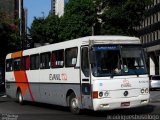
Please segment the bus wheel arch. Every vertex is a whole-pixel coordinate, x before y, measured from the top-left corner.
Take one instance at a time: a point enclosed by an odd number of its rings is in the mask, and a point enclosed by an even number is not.
[[[67,98],[67,105],[69,106],[70,110],[73,114],[80,114],[81,111],[79,107],[79,101],[77,97],[76,96],[75,92],[73,90],[69,90],[67,93],[66,100]]]
[[[70,88],[67,92],[66,97],[66,102],[68,107],[69,105],[69,98],[72,93],[74,93],[75,94],[73,90],[71,89]]]
[[[20,87],[17,88],[16,97],[16,101],[20,104],[22,105],[24,103],[22,93]]]

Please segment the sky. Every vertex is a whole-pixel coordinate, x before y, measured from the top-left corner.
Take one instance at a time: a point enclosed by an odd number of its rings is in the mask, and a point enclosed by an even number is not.
[[[44,17],[48,16],[49,12],[51,9],[51,0],[24,0],[23,6],[25,6],[23,7],[28,9],[28,11],[27,26],[30,27],[34,19],[34,17],[43,17],[44,14]]]

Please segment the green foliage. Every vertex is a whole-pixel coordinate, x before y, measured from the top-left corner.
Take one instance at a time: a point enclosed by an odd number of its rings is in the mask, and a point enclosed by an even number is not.
[[[54,15],[50,15],[46,18],[35,18],[32,24],[30,31],[31,36],[34,41],[34,42],[47,43],[45,42],[53,43],[67,40],[71,39],[85,36],[92,35],[92,27],[93,25],[96,21],[96,10],[92,0],[70,0],[68,4],[66,6],[64,16],[63,16],[59,18],[58,16]]]
[[[12,52],[17,50],[21,48],[21,42],[19,34],[18,25],[19,21],[18,23],[18,20],[13,19],[8,16],[7,14],[3,13],[0,12],[0,17],[1,15],[0,22],[0,45],[1,49],[3,49],[6,53],[8,52]]]
[[[21,47],[21,42],[19,34],[18,25],[17,27],[18,23],[18,20],[15,20],[9,17],[7,14],[0,12],[0,17],[1,15],[0,20],[0,58],[1,62],[0,63],[0,67],[5,67],[5,62],[4,64],[6,55],[7,54],[10,52],[13,52],[19,50]]]
[[[60,27],[59,29],[60,25],[59,26],[60,22],[60,18],[57,16],[53,14],[51,15],[50,15],[46,18],[45,22],[46,24],[45,25],[46,39],[49,43],[53,43],[58,42],[60,41],[59,36],[60,32],[59,31]]]
[[[135,35],[136,33],[134,29],[132,29],[136,26],[140,25],[141,21],[144,19],[145,15],[145,7],[151,3],[151,0],[144,0],[146,1],[138,0],[69,0],[69,1],[65,7],[65,11],[63,16],[59,18],[58,16],[54,15],[50,15],[46,18],[35,18],[31,27],[31,31],[30,32],[34,42],[47,43],[45,42],[52,43],[53,43],[67,40],[85,36],[93,35],[107,35],[105,34],[114,35]]]
[[[44,18],[34,18],[33,22],[31,26],[30,33],[32,37],[32,38],[36,44],[37,41],[39,43],[40,41],[40,43],[44,41],[45,39],[45,35],[46,37],[45,33],[45,29],[44,25],[45,27],[45,22]]]
[[[42,43],[40,44],[47,43],[54,43],[55,41],[58,42],[59,40],[59,36],[58,38],[59,32],[59,25],[60,21],[58,17],[59,16],[54,15],[50,15],[46,18],[41,18],[43,17],[38,18],[34,18],[34,20],[31,26],[30,33],[35,43]]]
[[[66,40],[80,37],[92,35],[92,27],[93,25],[96,21],[96,11],[95,7],[93,3],[93,0],[70,0],[68,4],[66,6],[64,16],[62,17],[61,24],[61,36],[62,38],[60,39]]]
[[[145,7],[151,3],[151,0],[144,0],[146,1],[138,0],[105,0],[107,1],[107,5],[103,13],[100,17],[102,19],[101,30],[101,34],[113,34],[130,35],[135,35],[136,33],[134,29],[132,29],[136,26],[140,25],[141,21],[144,19],[145,15]]]

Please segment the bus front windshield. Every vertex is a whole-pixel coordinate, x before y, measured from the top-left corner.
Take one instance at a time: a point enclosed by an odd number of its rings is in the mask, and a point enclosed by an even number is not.
[[[91,61],[94,61],[91,66],[92,66],[92,74],[96,77],[114,76],[127,75],[139,75],[146,74],[147,72],[145,63],[144,58],[144,53],[141,46],[131,45],[133,46],[125,45],[97,45],[92,47],[93,56],[92,57],[93,60]]]

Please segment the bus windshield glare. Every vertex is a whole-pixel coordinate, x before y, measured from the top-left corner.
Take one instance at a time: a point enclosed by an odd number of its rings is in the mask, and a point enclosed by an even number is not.
[[[146,66],[145,64],[144,57],[144,53],[141,46],[133,45],[130,46],[126,45],[96,45],[92,47],[92,52],[94,56],[91,57],[95,60],[90,60],[95,62],[92,63],[92,72],[93,76],[98,77],[112,76],[129,75],[138,75],[147,74]]]

